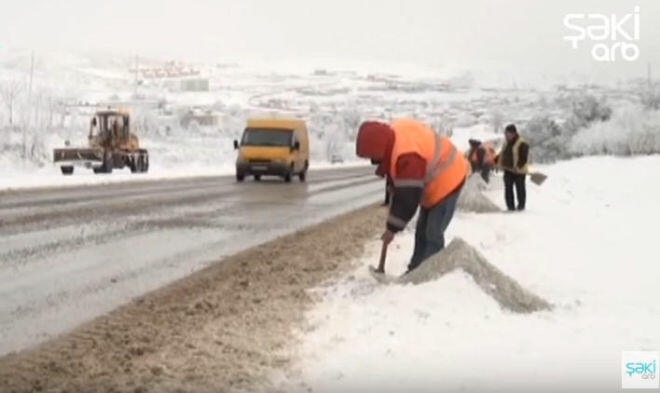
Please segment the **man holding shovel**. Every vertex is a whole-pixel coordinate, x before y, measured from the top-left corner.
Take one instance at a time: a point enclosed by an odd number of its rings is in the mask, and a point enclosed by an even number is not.
[[[495,159],[497,163],[504,171],[505,199],[508,210],[513,211],[517,210],[522,211],[525,209],[526,201],[526,187],[525,182],[528,171],[529,146],[519,134],[514,124],[510,124],[505,127],[505,143],[500,153]],[[514,187],[518,203],[516,208],[514,197]]]
[[[388,176],[392,183],[392,199],[385,231],[382,236],[383,245],[380,262],[377,272],[384,273],[384,267],[386,251],[396,233],[402,230],[413,217],[419,205],[420,211],[416,227],[414,252],[408,267],[408,271],[415,269],[426,259],[444,248],[444,234],[453,216],[460,191],[469,172],[469,164],[463,155],[449,139],[439,135],[422,123],[409,119],[399,119],[388,124],[374,121],[367,121],[360,126],[356,143],[356,152],[359,157],[371,159],[372,163],[378,165],[376,174],[380,176]]]

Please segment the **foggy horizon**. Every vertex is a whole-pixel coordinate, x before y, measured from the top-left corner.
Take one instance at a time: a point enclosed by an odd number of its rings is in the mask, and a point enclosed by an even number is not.
[[[406,65],[454,72],[464,70],[545,75],[584,74],[602,82],[646,76],[647,64],[660,64],[660,4],[649,0],[632,3],[621,1],[584,1],[579,4],[566,0],[548,3],[508,0],[499,1],[473,0],[464,2],[432,1],[360,1],[308,2],[297,0],[285,0],[276,4],[264,0],[211,2],[203,0],[158,2],[150,0],[134,3],[124,0],[108,4],[72,0],[57,4],[41,0],[27,3],[15,3],[5,7],[0,15],[0,47],[80,53],[117,53],[150,57],[167,57],[191,61],[305,65],[328,66],[347,64]],[[623,15],[633,11],[636,4],[640,7],[641,31],[639,58],[632,62],[621,60],[606,64],[593,60],[585,41],[577,51],[563,38],[568,32],[562,21],[567,13],[588,12]]]

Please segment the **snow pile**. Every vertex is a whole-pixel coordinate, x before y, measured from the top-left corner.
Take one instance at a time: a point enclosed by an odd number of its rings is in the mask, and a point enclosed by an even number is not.
[[[502,308],[515,312],[524,313],[551,309],[551,305],[545,300],[521,287],[515,280],[503,273],[496,267],[488,262],[485,257],[461,238],[454,238],[448,246],[442,251],[423,263],[420,267],[400,278],[399,283],[408,283],[419,284],[437,279],[458,268],[471,275],[474,280],[482,290],[494,298]]]
[[[459,197],[457,204],[458,209],[469,212],[486,213],[498,212],[502,210],[490,199],[482,192],[487,190],[488,186],[479,174],[473,174],[468,177]]]
[[[337,282],[318,289],[323,301],[308,314],[308,323],[301,335],[299,374],[289,376],[284,391],[356,391],[421,392],[456,391],[476,392],[515,391],[621,391],[621,350],[660,350],[660,304],[656,300],[660,266],[657,262],[657,233],[648,224],[660,221],[660,186],[652,180],[660,178],[660,156],[627,159],[608,157],[585,158],[542,167],[549,177],[542,187],[528,186],[528,204],[525,213],[497,214],[468,214],[458,211],[447,232],[448,241],[461,236],[494,267],[553,304],[552,312],[514,313],[501,306],[482,286],[488,285],[490,270],[473,263],[473,275],[461,268],[453,270],[436,279],[415,285],[381,285],[372,278],[365,266],[377,264],[380,245],[375,238],[354,272]],[[388,274],[403,274],[414,243],[413,224],[391,243],[386,268]],[[503,205],[500,182],[493,182],[485,193]],[[637,193],[631,203],[631,190],[644,190]]]

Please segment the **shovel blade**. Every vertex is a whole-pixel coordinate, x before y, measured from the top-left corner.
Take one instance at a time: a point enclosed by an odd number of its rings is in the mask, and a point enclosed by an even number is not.
[[[535,172],[530,174],[530,179],[534,184],[538,185],[542,185],[545,181],[547,179],[547,175],[543,174],[539,172]]]

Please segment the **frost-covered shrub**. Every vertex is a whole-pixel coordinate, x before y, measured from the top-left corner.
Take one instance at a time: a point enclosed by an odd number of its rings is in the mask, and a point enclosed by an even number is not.
[[[627,155],[660,153],[660,111],[651,111],[630,105],[617,110],[609,121],[593,123],[590,127],[580,130],[571,142],[570,149],[571,153],[579,155],[611,154],[629,156]]]
[[[646,109],[653,110],[660,110],[660,88],[655,87],[644,90],[640,95],[640,100]]]
[[[539,116],[530,120],[525,126],[523,131],[525,138],[530,145],[531,149],[532,160],[536,162],[552,162],[558,159],[566,158],[568,156],[567,149],[570,137],[565,134],[563,129],[553,120],[546,116]]]
[[[567,120],[564,127],[568,133],[574,134],[581,128],[587,127],[590,124],[597,121],[601,122],[609,120],[612,114],[612,110],[603,99],[600,100],[591,95],[586,95],[575,98],[572,103],[571,115]]]
[[[612,117],[612,110],[605,101],[590,95],[582,95],[580,96],[572,96],[569,104],[570,112],[565,122],[561,124],[547,115],[541,115],[533,118],[523,126],[525,137],[530,144],[532,151],[532,160],[536,162],[553,162],[559,159],[566,159],[576,155],[590,154],[574,149],[572,141],[579,131],[593,124],[606,122]]]

